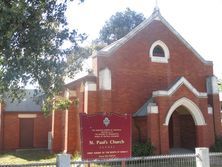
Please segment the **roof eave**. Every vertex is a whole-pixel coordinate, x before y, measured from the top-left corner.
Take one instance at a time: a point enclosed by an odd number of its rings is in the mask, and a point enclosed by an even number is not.
[[[72,88],[77,85],[79,85],[77,84],[85,81],[96,81],[96,76],[93,74],[89,74],[87,75],[82,77],[69,83],[65,84],[65,87],[70,89],[71,88]]]

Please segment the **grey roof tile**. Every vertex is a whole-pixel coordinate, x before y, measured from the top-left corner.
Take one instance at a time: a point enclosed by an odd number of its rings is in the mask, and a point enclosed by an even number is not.
[[[36,99],[37,97],[32,96],[34,95],[34,90],[30,89],[26,89],[28,90],[25,90],[26,94],[24,98],[20,101],[16,100],[12,102],[11,98],[4,98],[5,104],[6,104],[5,107],[5,111],[8,112],[39,112],[41,111],[41,104],[37,104],[36,101]]]
[[[151,103],[153,103],[153,99],[154,100],[152,96],[145,104],[138,109],[138,111],[133,114],[133,117],[140,117],[147,116],[148,112],[147,114],[147,106]]]

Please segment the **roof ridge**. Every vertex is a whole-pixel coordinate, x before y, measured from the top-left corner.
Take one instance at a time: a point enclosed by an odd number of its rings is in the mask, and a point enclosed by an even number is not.
[[[154,11],[149,18],[148,18],[141,23],[126,35],[113,43],[105,47],[92,56],[92,57],[101,56],[107,56],[113,53],[114,52],[123,45],[129,40],[135,36],[136,34],[142,30],[147,26],[153,21],[156,20],[160,21],[176,36],[188,49],[192,51],[195,56],[202,62],[205,64],[209,65],[213,65],[212,61],[208,61],[203,58],[185,39],[175,30],[161,14],[159,10],[154,10]]]

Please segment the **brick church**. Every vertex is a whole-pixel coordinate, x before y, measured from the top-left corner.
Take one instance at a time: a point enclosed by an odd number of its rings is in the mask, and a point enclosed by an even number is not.
[[[57,152],[62,151],[72,153],[81,150],[80,128],[79,125],[79,113],[86,113],[90,114],[100,112],[131,113],[133,118],[132,133],[132,142],[145,141],[150,140],[155,147],[157,154],[167,154],[171,148],[183,148],[192,149],[196,147],[209,147],[215,142],[215,137],[221,135],[220,104],[216,78],[213,73],[213,63],[204,59],[192,47],[161,15],[158,9],[155,9],[152,15],[124,37],[99,51],[92,56],[93,72],[85,76],[66,85],[70,99],[74,98],[78,98],[79,102],[77,106],[72,106],[66,111],[58,111],[53,113],[52,120],[52,151]]]

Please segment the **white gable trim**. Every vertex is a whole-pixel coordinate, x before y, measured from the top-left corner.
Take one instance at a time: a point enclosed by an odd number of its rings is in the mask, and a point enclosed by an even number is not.
[[[92,57],[99,56],[108,56],[110,55],[132,38],[139,32],[149,25],[152,21],[156,20],[160,21],[176,36],[187,48],[193,52],[195,56],[205,64],[212,65],[213,65],[212,61],[207,61],[202,57],[199,54],[196,50],[194,50],[192,46],[176,31],[161,15],[159,11],[155,12],[149,17],[149,18],[145,20],[135,28],[131,31],[125,36],[117,41],[109,45],[96,53],[97,54],[92,55]]]
[[[198,107],[197,105],[187,98],[184,97],[178,100],[173,104],[169,110],[165,119],[165,121],[163,125],[168,126],[169,124],[170,119],[173,113],[178,107],[182,106],[186,107],[192,116],[194,120],[195,124],[196,125],[200,126],[202,125],[206,125],[206,123],[203,115],[201,111]]]
[[[169,96],[173,94],[181,85],[185,85],[194,95],[200,98],[207,98],[207,93],[203,92],[201,92],[197,91],[195,87],[193,87],[191,83],[187,80],[186,81],[185,77],[181,77],[169,90],[163,90],[153,91],[153,97],[162,96]]]

